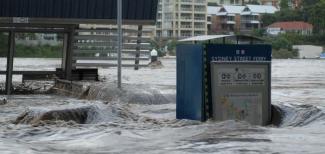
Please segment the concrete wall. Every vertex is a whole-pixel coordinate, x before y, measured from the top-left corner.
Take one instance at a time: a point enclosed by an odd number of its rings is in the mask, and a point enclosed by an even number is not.
[[[299,54],[299,58],[319,58],[321,54],[323,51],[323,47],[319,46],[307,45],[294,45],[293,48],[298,50]]]

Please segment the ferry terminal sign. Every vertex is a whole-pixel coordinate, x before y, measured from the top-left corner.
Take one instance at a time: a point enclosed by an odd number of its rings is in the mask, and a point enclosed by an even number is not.
[[[230,120],[234,119],[247,121],[252,124],[265,125],[270,121],[271,99],[270,95],[271,75],[271,47],[267,45],[208,45],[206,50],[207,58],[206,64],[207,66],[207,73],[211,75],[207,77],[207,85],[210,90],[207,98],[210,108],[211,117],[216,120]]]

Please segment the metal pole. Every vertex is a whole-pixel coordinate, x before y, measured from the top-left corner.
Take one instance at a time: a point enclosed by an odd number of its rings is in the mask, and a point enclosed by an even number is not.
[[[11,94],[12,81],[13,69],[13,62],[15,46],[15,33],[12,31],[9,32],[8,44],[8,48],[7,63],[6,80],[6,94],[9,95]]]
[[[121,60],[122,44],[123,39],[122,26],[122,0],[117,0],[117,16],[118,32],[118,41],[117,39],[118,45],[118,88],[122,89],[121,82],[122,84],[121,80],[122,72],[121,74],[122,68],[121,70],[122,64]]]
[[[143,28],[142,25],[138,25],[138,29],[137,42],[136,52],[135,63],[135,68],[133,69],[138,70],[139,70],[140,58],[141,43],[142,31]]]

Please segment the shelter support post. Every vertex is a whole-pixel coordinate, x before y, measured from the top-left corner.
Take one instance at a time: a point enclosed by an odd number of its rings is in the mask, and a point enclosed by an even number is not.
[[[9,34],[8,43],[8,47],[7,62],[6,81],[5,90],[7,95],[10,95],[11,93],[12,84],[13,68],[14,53],[15,49],[15,33],[12,31],[10,31]]]
[[[136,50],[135,63],[135,68],[133,69],[138,70],[139,68],[140,54],[141,46],[142,41],[141,43],[142,31],[143,27],[142,25],[138,25],[138,29],[137,42]]]
[[[64,56],[63,60],[65,64],[64,64],[65,78],[67,80],[72,80],[72,65],[73,49],[74,31],[74,27],[71,27],[68,33],[64,35],[64,44],[65,42],[64,49]]]
[[[63,38],[63,51],[62,58],[62,62],[61,66],[63,71],[67,70],[66,69],[66,60],[68,49],[68,34],[66,33],[64,33]]]

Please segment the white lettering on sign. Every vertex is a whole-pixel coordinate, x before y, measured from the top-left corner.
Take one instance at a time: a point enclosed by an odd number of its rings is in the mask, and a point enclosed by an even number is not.
[[[265,61],[267,60],[266,57],[260,57],[244,56],[217,56],[215,57],[211,57],[211,61]]]
[[[265,85],[265,69],[261,68],[222,68],[217,71],[218,82],[218,86],[238,86],[242,85],[247,86],[261,86]]]
[[[13,21],[11,22],[16,23],[29,23],[29,18],[19,17],[13,17]]]

